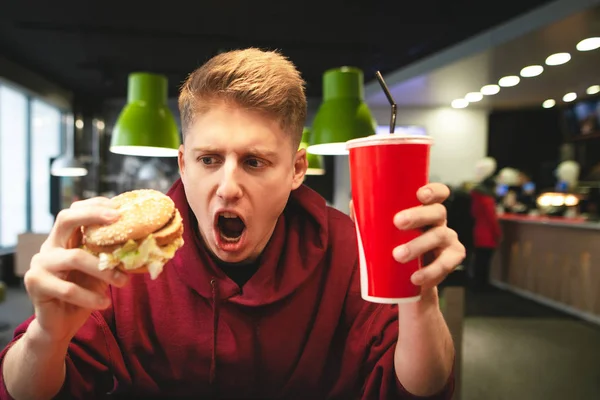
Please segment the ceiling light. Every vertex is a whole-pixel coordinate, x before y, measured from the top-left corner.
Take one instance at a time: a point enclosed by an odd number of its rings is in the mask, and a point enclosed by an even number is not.
[[[465,108],[467,107],[469,103],[467,100],[463,99],[456,99],[452,101],[451,106],[454,108]]]
[[[112,153],[135,156],[160,157],[177,157],[180,143],[179,131],[173,115],[168,106],[168,81],[166,76],[150,73],[130,73],[128,77],[127,103],[121,112],[112,130],[112,135],[109,149]]]
[[[577,94],[573,92],[572,92],[565,94],[563,97],[563,101],[567,102],[571,102],[575,100],[577,98]]]
[[[577,50],[582,51],[587,51],[594,50],[600,47],[600,37],[590,37],[579,42],[576,46]]]
[[[482,94],[479,92],[470,92],[465,96],[465,100],[466,100],[471,103],[481,101],[483,98],[483,94]]]
[[[310,143],[307,149],[309,153],[321,155],[347,155],[346,142],[353,139],[374,135],[377,124],[364,100],[363,81],[364,83],[363,71],[357,68],[344,66],[327,70],[323,75],[323,100],[313,120],[310,138]]]
[[[68,155],[64,155],[55,159],[51,165],[51,175],[55,176],[76,177],[86,176],[88,172],[87,168],[78,160]]]
[[[491,85],[487,85],[482,87],[480,91],[483,95],[493,95],[497,94],[500,90],[500,88],[498,85],[492,84]]]
[[[596,94],[600,92],[600,85],[594,85],[587,88],[586,92],[588,95],[592,95]]]
[[[554,99],[548,99],[543,102],[542,107],[547,109],[550,108],[554,107],[556,103]]]
[[[54,160],[51,165],[51,175],[56,176],[78,177],[87,175],[88,171],[86,167],[75,157],[75,142],[74,125],[77,126],[79,121],[82,125],[84,121],[78,120],[74,123],[72,115],[66,115],[62,117],[66,128],[66,149],[64,154]]]
[[[520,82],[520,78],[518,76],[512,75],[510,76],[506,76],[500,79],[498,83],[500,87],[511,87],[515,86]]]
[[[552,66],[561,65],[566,63],[571,60],[571,56],[569,53],[565,52],[560,52],[562,53],[557,53],[553,54],[548,57],[547,58],[545,62],[547,65]]]
[[[520,75],[523,77],[534,77],[539,75],[543,72],[544,68],[540,65],[532,65],[525,67],[520,71]]]

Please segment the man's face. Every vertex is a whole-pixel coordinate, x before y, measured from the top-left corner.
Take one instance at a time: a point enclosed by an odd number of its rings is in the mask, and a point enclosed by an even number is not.
[[[206,113],[197,116],[193,125],[188,128],[184,144],[180,147],[178,159],[180,172],[188,201],[197,219],[200,233],[209,250],[222,261],[234,263],[255,260],[267,245],[277,221],[287,202],[290,192],[301,185],[307,167],[305,150],[294,151],[292,137],[281,129],[278,122],[258,113],[224,103],[215,105]]]

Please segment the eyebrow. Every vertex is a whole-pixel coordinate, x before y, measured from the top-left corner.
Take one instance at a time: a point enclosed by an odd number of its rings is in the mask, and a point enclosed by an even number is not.
[[[278,158],[279,152],[263,149],[259,147],[254,147],[250,146],[244,150],[244,156],[256,156],[262,158]],[[192,149],[194,152],[215,153],[222,153],[223,150],[217,147],[211,146],[199,146]]]
[[[246,149],[246,154],[258,156],[262,158],[277,158],[279,153],[275,151],[272,151],[255,147],[250,147]]]

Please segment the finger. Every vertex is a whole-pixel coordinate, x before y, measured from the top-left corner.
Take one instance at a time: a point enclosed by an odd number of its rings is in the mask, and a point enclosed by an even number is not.
[[[32,268],[40,268],[48,271],[54,274],[75,270],[115,286],[120,287],[124,286],[128,280],[128,276],[117,269],[100,270],[98,266],[100,260],[93,255],[81,249],[67,249],[57,248],[38,255],[35,261],[36,265],[32,265]]]
[[[25,277],[25,283],[28,291],[33,299],[46,298],[56,299],[76,306],[88,309],[106,309],[110,304],[110,300],[106,293],[99,293],[86,289],[71,282],[63,280],[48,272],[43,270],[29,271]]]
[[[399,229],[415,229],[427,227],[434,225],[445,225],[447,216],[447,210],[442,204],[437,203],[429,205],[415,207],[401,211],[395,215],[393,221],[395,226]]]
[[[71,204],[70,208],[77,208],[92,207],[96,206],[103,207],[116,208],[119,206],[113,202],[109,198],[103,197],[94,197],[91,198],[74,202]]]
[[[450,193],[450,189],[446,185],[439,183],[430,183],[420,188],[417,193],[417,199],[424,204],[442,203],[444,201],[449,197]]]
[[[118,211],[111,207],[97,206],[90,206],[86,207],[78,207],[61,210],[57,216],[55,223],[48,238],[48,245],[55,247],[65,247],[72,235],[74,230],[82,226],[107,224],[115,221],[119,216]]]
[[[83,234],[81,229],[74,229],[65,247],[66,249],[70,249],[77,248],[81,247],[83,240]]]
[[[355,220],[355,214],[353,205],[353,201],[351,200],[350,199],[349,206],[349,215],[353,222],[357,222]]]
[[[80,208],[93,206],[113,208],[118,208],[118,205],[115,203],[110,201],[110,199],[105,197],[96,197],[88,199],[74,202],[70,208]],[[80,229],[74,229],[70,237],[67,241],[66,248],[76,248],[81,246],[82,240],[82,233]]]
[[[444,226],[439,226],[431,229],[409,242],[394,248],[393,252],[393,256],[395,260],[401,263],[407,262],[436,249],[450,247],[457,238],[456,232]]]
[[[442,282],[460,263],[464,258],[464,253],[454,248],[449,248],[440,253],[440,254],[434,262],[411,275],[411,280],[414,284],[428,287],[435,286]]]

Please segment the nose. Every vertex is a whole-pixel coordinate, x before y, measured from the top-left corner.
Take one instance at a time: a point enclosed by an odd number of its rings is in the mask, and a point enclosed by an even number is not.
[[[237,163],[233,161],[231,162],[228,160],[221,169],[222,173],[216,195],[226,202],[232,202],[238,200],[242,195],[242,189],[239,182]]]

